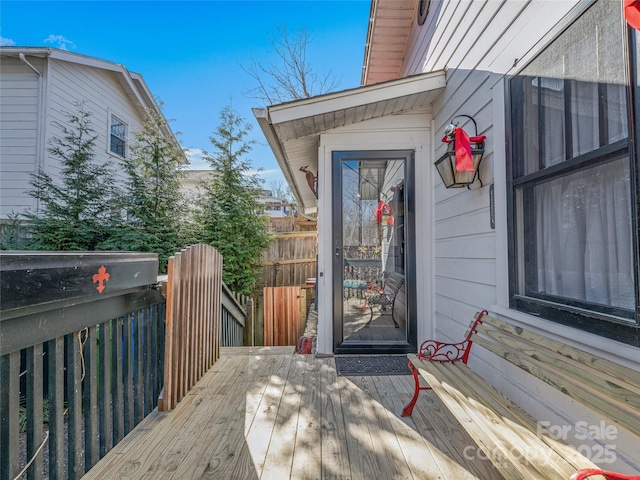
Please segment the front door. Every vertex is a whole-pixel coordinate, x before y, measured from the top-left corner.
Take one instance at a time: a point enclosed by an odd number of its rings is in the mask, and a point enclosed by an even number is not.
[[[414,211],[413,151],[333,151],[333,245],[334,353],[402,353],[416,351]]]

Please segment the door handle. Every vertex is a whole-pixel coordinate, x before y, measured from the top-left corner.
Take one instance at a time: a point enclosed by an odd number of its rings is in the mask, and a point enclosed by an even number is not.
[[[336,256],[339,256],[340,254],[340,243],[338,242],[336,242],[335,252]]]

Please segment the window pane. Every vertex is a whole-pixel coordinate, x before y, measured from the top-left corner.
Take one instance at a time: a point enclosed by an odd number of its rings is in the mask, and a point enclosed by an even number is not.
[[[121,139],[113,135],[111,135],[111,141],[110,148],[111,152],[115,153],[123,157],[126,155],[124,155],[125,147],[125,142]]]
[[[536,268],[535,272],[524,277],[536,280],[537,285],[527,285],[528,293],[552,295],[586,302],[632,310],[635,302],[634,291],[630,187],[630,178],[628,158],[622,157],[613,161],[552,180],[533,188],[534,232],[536,240],[534,256],[535,260],[526,264],[524,268]]]
[[[120,138],[124,138],[125,134],[125,125],[116,118],[112,116],[111,130],[111,134],[116,136]]]
[[[126,125],[122,122],[116,117],[112,115],[111,119],[110,132],[111,132],[110,139],[110,151],[114,153],[123,157],[125,156],[126,136]]]
[[[557,78],[540,78],[539,86],[541,98],[542,146],[542,164],[540,168],[545,168],[560,163],[566,159],[565,150],[565,127],[564,96],[565,90],[563,81]]]
[[[629,128],[628,127],[627,104],[627,89],[626,85],[607,85],[606,94],[606,103],[608,112],[607,119],[607,127],[609,143],[613,143],[628,137]]]
[[[509,82],[511,128],[509,170],[512,180],[509,225],[510,307],[618,340],[625,338],[626,327],[620,326],[619,319],[638,322],[637,243],[636,209],[638,196],[633,195],[631,178],[637,175],[635,158],[631,158],[630,131],[630,88],[629,55],[627,31],[637,41],[637,31],[628,28],[621,11],[622,1],[595,0],[582,15],[555,38]],[[629,331],[631,337],[637,340],[636,332]]]
[[[621,20],[621,2],[599,1],[564,32],[517,76],[512,81],[511,105],[523,102],[522,108],[515,107],[512,116],[514,133],[520,132],[524,143],[515,149],[515,160],[521,164],[513,169],[517,177],[530,174],[628,137],[626,90],[627,83],[624,44],[624,26]]]

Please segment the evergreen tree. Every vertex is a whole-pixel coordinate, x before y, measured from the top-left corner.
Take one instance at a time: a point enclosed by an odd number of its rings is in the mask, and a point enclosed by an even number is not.
[[[20,214],[13,211],[8,214],[6,221],[0,222],[0,250],[24,250],[29,248],[30,242],[30,233],[28,226],[24,224],[21,213]]]
[[[128,217],[116,227],[112,236],[99,246],[104,249],[112,249],[158,253],[161,271],[166,271],[168,258],[185,245],[181,235],[182,223],[185,217],[185,206],[181,189],[181,179],[185,176],[182,168],[184,161],[184,153],[168,134],[168,125],[163,116],[153,110],[147,110],[141,129],[134,133],[135,140],[130,147],[130,155],[123,163],[127,176],[126,194],[122,198],[121,207]]]
[[[245,158],[251,148],[252,142],[245,139],[250,126],[229,107],[222,108],[220,115],[221,122],[214,135],[210,139],[215,150],[212,155],[207,154],[205,158],[216,173],[203,187],[204,193],[199,203],[199,208],[196,214],[201,230],[201,238],[207,243],[215,247],[224,257],[223,279],[232,291],[241,294],[250,294],[260,275],[261,255],[272,239],[267,230],[267,220],[264,214],[263,205],[258,202],[262,182],[257,175],[251,173],[251,162]]]
[[[29,194],[39,201],[38,212],[28,212],[25,216],[31,222],[33,231],[30,247],[43,250],[93,250],[107,235],[106,226],[109,222],[114,194],[113,172],[111,164],[107,161],[102,163],[94,162],[95,135],[90,122],[91,112],[87,111],[83,102],[76,104],[77,113],[66,112],[67,124],[53,123],[62,130],[62,137],[53,137],[50,141],[49,152],[60,161],[59,182],[42,170],[32,176]]]

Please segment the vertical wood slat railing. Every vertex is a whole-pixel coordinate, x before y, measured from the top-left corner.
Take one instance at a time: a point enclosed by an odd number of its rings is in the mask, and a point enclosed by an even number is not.
[[[244,341],[244,335],[245,321],[247,317],[247,313],[242,305],[243,299],[246,304],[246,297],[234,295],[223,282],[221,321],[221,334],[220,343],[222,347],[238,346],[242,346]]]
[[[25,468],[27,479],[43,479],[46,467],[48,479],[80,478],[154,408],[163,381],[164,337],[164,300],[160,292],[152,288],[156,281],[158,265],[157,256],[152,254],[33,252],[2,252],[0,263],[0,478],[12,480]]]
[[[172,256],[169,260],[166,287],[167,309],[166,323],[164,385],[158,404],[158,409],[164,411],[173,409],[176,405],[220,356],[220,342],[223,282],[222,277],[222,256],[211,246],[199,244],[188,247]]]

